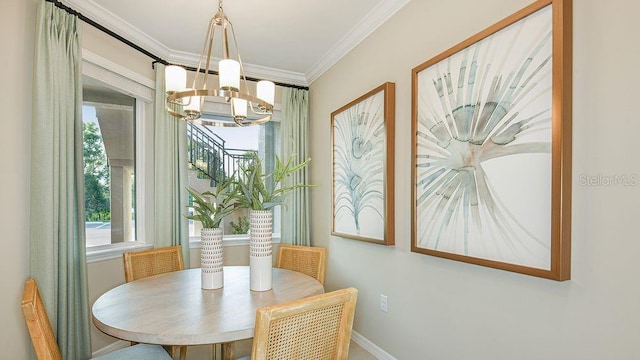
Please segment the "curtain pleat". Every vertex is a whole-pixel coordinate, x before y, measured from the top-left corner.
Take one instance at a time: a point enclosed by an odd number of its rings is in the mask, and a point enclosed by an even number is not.
[[[30,270],[37,283],[64,359],[86,359],[90,357],[90,321],[86,258],[83,194],[84,190],[83,175],[82,99],[80,27],[77,18],[43,0],[38,7],[34,65],[31,152],[30,244]]]
[[[282,158],[286,161],[291,154],[296,154],[296,161],[304,161],[309,155],[308,133],[309,125],[309,103],[308,90],[285,88],[282,93],[282,108],[281,137]],[[281,242],[290,244],[310,246],[309,203],[309,188],[300,188],[294,190],[285,198],[282,213]],[[300,171],[287,178],[288,184],[309,183],[309,165]]]
[[[189,245],[188,222],[185,216],[188,204],[187,185],[187,168],[186,123],[178,120],[169,115],[166,109],[165,66],[157,62],[156,69],[154,150],[155,158],[154,162],[155,200],[155,237],[153,241],[156,247],[161,247],[181,244],[183,253],[185,269],[189,267]]]

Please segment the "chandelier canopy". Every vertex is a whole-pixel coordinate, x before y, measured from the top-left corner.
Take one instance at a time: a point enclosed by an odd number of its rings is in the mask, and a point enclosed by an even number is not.
[[[264,80],[258,82],[256,86],[256,96],[251,95],[246,79],[233,26],[223,11],[222,0],[218,0],[218,10],[210,20],[198,65],[191,87],[187,86],[186,70],[182,67],[175,65],[166,66],[165,74],[167,97],[167,111],[177,119],[213,126],[243,126],[263,124],[270,121],[273,111],[275,92],[275,86],[273,82]],[[215,97],[222,98],[230,104],[233,122],[201,119],[204,100],[208,97]],[[217,62],[219,85],[218,89],[209,89],[207,83],[210,73],[216,73],[211,68],[212,62]],[[218,43],[222,53],[220,57],[215,57],[215,40],[216,29],[220,30],[220,39]],[[235,58],[231,56],[229,49],[229,34],[235,51]],[[257,119],[249,119],[248,114],[248,107],[255,115],[259,115]],[[241,80],[245,88],[241,91]]]

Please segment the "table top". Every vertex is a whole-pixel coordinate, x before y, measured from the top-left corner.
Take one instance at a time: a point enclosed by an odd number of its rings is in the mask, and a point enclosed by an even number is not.
[[[212,290],[201,290],[201,269],[191,269],[152,276],[121,285],[107,292],[97,299],[92,307],[93,321],[97,328],[109,335],[125,340],[152,344],[193,345],[229,342],[253,337],[256,310],[259,308],[324,293],[324,288],[317,280],[304,274],[279,268],[273,268],[272,290],[259,292],[249,290],[249,266],[224,266],[224,288]]]

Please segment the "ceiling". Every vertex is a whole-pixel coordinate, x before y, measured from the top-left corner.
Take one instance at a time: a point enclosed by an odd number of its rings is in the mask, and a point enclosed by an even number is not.
[[[247,76],[300,85],[308,85],[411,0],[228,0],[223,3],[224,11],[234,26],[240,52]],[[65,0],[69,5],[89,18],[117,33],[163,59],[173,63],[196,66],[202,47],[208,22],[217,10],[218,2],[213,0]]]

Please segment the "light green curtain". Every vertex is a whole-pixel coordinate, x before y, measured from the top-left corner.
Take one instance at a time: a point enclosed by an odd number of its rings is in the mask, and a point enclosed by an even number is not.
[[[30,254],[30,270],[37,283],[64,359],[86,359],[90,357],[90,325],[84,221],[82,111],[81,47],[79,22],[77,18],[43,0],[38,6],[33,86],[33,109],[31,143]]]
[[[165,66],[157,62],[156,67],[155,116],[154,142],[155,154],[154,166],[155,194],[155,236],[154,243],[156,247],[162,247],[176,245],[182,245],[185,268],[189,268],[189,245],[188,222],[184,215],[187,210],[188,203],[187,186],[187,174],[186,123],[178,120],[169,115],[166,109],[165,74]]]
[[[282,92],[281,150],[283,162],[295,153],[297,161],[304,161],[309,155],[308,131],[309,127],[309,101],[308,90],[288,88],[284,88]],[[309,200],[309,188],[300,188],[294,190],[285,198],[282,210],[281,242],[290,244],[308,246],[310,245]],[[309,183],[309,164],[306,167],[288,178],[288,184]]]

